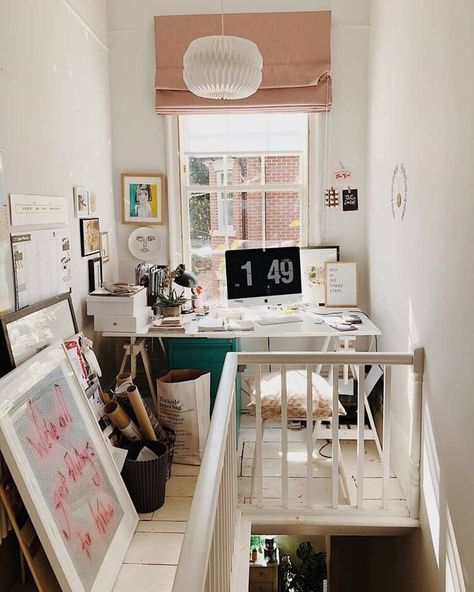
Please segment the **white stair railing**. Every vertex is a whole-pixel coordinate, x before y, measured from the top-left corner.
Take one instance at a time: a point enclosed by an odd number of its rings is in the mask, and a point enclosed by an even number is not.
[[[351,515],[369,526],[380,526],[372,510],[366,508],[364,502],[364,454],[366,434],[364,422],[366,409],[368,405],[364,382],[366,364],[384,366],[384,419],[382,456],[383,476],[382,513],[388,506],[388,487],[390,476],[390,444],[391,367],[396,366],[407,366],[412,368],[412,418],[410,440],[410,493],[409,498],[410,518],[418,519],[420,480],[421,405],[424,354],[421,348],[412,353],[376,353],[346,352],[324,353],[301,352],[265,353],[227,353],[216,399],[210,428],[174,582],[173,592],[231,592],[233,571],[236,563],[236,524],[239,514],[237,494],[237,459],[235,382],[239,365],[254,366],[256,377],[256,418],[255,475],[256,487],[255,504],[243,506],[250,517],[265,510],[263,494],[262,409],[260,390],[261,368],[267,366],[279,366],[281,374],[281,420],[282,424],[281,507],[276,509],[272,504],[273,524],[277,525],[279,512],[283,523],[288,520],[284,515],[290,503],[288,488],[288,404],[287,372],[290,366],[305,367],[307,374],[306,405],[308,426],[312,425],[312,372],[320,365],[327,365],[331,368],[330,379],[333,395],[332,449],[331,502],[326,515],[314,501],[313,462],[307,462],[306,486],[307,506],[304,513],[299,512],[299,520],[313,516],[336,526],[346,522]],[[341,505],[339,497],[340,470],[341,466],[338,423],[338,387],[340,367],[347,365],[358,378],[357,473],[357,498],[353,504]],[[309,428],[306,440],[307,459],[312,459],[314,441]]]
[[[173,592],[229,592],[232,568],[234,561],[234,545],[236,533],[237,505],[237,451],[235,389],[235,381],[237,370],[237,354],[229,353],[226,358],[214,406],[211,424],[201,465],[173,587]]]
[[[332,443],[331,478],[331,494],[330,505],[317,499],[313,492],[315,480],[313,462],[306,462],[306,516],[317,510],[332,510],[327,515],[334,515],[334,511],[351,510],[368,513],[364,499],[364,459],[366,435],[365,416],[370,410],[365,385],[365,365],[378,365],[383,368],[384,380],[383,435],[380,444],[376,430],[372,430],[371,439],[376,439],[377,449],[381,451],[382,477],[382,497],[381,510],[389,510],[390,461],[392,378],[392,366],[409,366],[412,371],[412,414],[410,430],[410,488],[408,500],[410,518],[418,519],[421,418],[421,403],[424,353],[421,348],[412,353],[385,353],[345,352],[321,353],[306,352],[262,353],[238,353],[239,364],[245,365],[246,371],[255,375],[255,409],[256,435],[250,503],[246,505],[255,507],[257,513],[266,506],[263,494],[263,470],[262,466],[263,434],[261,384],[262,367],[280,368],[281,383],[281,509],[288,509],[288,418],[288,372],[290,367],[304,368],[306,372],[306,425],[313,427],[313,373],[316,367],[328,366],[332,395],[332,412],[330,436]],[[339,383],[347,373],[342,369],[350,368],[358,382],[356,487],[355,500],[348,499],[347,486],[341,454],[338,407],[339,401]],[[312,459],[315,444],[313,430],[306,429],[306,459]],[[346,504],[340,501],[340,483],[344,489]],[[275,499],[270,506],[275,513]]]

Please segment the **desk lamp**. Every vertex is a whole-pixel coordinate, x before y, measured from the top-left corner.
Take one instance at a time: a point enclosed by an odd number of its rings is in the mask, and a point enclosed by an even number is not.
[[[179,264],[176,269],[178,271],[178,275],[174,280],[175,283],[180,286],[186,288],[195,288],[198,284],[198,280],[196,276],[191,272],[185,270],[185,264]],[[192,307],[182,311],[183,314],[192,313],[193,311]]]

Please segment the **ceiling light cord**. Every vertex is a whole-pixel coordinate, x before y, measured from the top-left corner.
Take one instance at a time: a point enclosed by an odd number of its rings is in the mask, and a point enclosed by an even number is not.
[[[221,0],[221,35],[224,36],[224,0]]]

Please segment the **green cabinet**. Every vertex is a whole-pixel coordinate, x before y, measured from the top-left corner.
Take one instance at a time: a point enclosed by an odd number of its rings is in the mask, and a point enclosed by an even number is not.
[[[211,414],[213,409],[220,379],[225,359],[227,353],[239,351],[239,340],[235,338],[231,339],[220,338],[216,339],[202,338],[170,338],[167,340],[168,348],[168,360],[170,369],[189,368],[202,369],[210,372],[211,376],[210,398]],[[240,376],[238,373],[236,385],[237,429],[237,434],[240,426],[241,401],[240,390]]]

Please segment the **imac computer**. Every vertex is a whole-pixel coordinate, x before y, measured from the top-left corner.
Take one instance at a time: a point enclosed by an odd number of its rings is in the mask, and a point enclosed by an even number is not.
[[[234,306],[293,303],[301,299],[302,293],[300,257],[300,249],[296,247],[280,247],[276,248],[233,250],[226,250],[225,256],[228,305]]]

